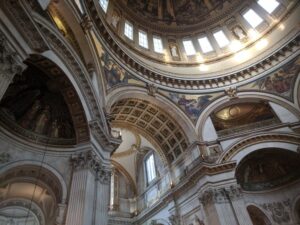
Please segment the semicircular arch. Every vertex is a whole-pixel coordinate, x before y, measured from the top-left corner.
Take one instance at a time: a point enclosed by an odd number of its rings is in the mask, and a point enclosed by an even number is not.
[[[272,102],[277,104],[285,108],[299,120],[300,116],[300,113],[291,102],[286,99],[283,98],[269,93],[261,92],[250,92],[246,91],[248,92],[239,92],[237,93],[237,97],[233,98],[228,97],[230,96],[225,95],[221,96],[210,103],[204,110],[201,114],[196,124],[196,131],[199,135],[200,141],[203,141],[203,131],[205,123],[209,116],[215,111],[230,105],[240,103],[252,101],[257,101],[262,102],[260,101]]]

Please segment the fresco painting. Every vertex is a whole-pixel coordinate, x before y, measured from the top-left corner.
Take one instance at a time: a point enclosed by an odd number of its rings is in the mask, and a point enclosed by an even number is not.
[[[293,90],[296,79],[299,75],[300,69],[300,57],[296,58],[296,59],[285,65],[275,72],[268,76],[255,82],[252,86],[252,87],[256,88],[277,94],[288,98],[292,98]]]
[[[143,83],[134,78],[124,69],[111,58],[108,53],[104,52],[103,53],[101,57],[101,61],[104,71],[104,73],[106,81],[106,89],[110,89],[118,85],[127,84],[134,84],[146,86]]]
[[[182,94],[171,92],[164,92],[163,94],[166,96],[173,102],[181,108],[194,123],[196,122],[205,106],[209,104],[209,103],[214,97],[214,95],[200,95]]]

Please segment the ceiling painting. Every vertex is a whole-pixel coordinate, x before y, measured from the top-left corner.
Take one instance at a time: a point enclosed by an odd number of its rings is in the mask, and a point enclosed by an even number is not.
[[[184,94],[172,92],[168,92],[162,91],[161,93],[168,98],[173,102],[182,110],[183,110],[190,120],[194,123],[196,123],[201,113],[206,106],[214,99],[218,96],[222,94],[220,93],[216,93],[200,95]]]
[[[146,85],[142,82],[136,79],[117,63],[108,53],[104,51],[101,57],[101,63],[103,67],[105,77],[106,85],[106,89],[108,90],[115,87],[123,85],[127,85],[129,84],[134,85],[145,86]]]
[[[241,90],[246,89],[253,89],[265,91],[273,93],[289,99],[293,99],[293,91],[296,79],[299,75],[300,69],[300,57],[297,57],[297,58],[288,63],[284,65],[279,69],[265,77],[256,81],[256,82],[250,84],[240,88]]]

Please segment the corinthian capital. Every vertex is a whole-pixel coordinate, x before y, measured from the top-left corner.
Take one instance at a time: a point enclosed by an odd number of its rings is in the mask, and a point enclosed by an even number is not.
[[[72,165],[75,170],[88,169],[92,171],[100,182],[104,184],[109,184],[110,182],[111,172],[111,168],[102,164],[100,159],[91,151],[86,151],[88,152],[83,152],[76,154],[72,155],[71,159],[70,160]]]

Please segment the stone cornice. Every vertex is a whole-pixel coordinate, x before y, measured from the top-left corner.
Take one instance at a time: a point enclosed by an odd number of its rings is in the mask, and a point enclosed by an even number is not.
[[[225,89],[232,85],[238,86],[250,82],[255,78],[262,75],[262,73],[278,65],[291,55],[295,54],[300,48],[300,37],[299,33],[290,40],[287,40],[287,44],[271,54],[267,57],[253,64],[238,71],[210,78],[205,78],[189,79],[173,76],[170,74],[165,74],[146,67],[136,60],[134,56],[124,50],[116,40],[109,28],[98,14],[94,4],[93,0],[88,0],[86,4],[94,24],[102,38],[102,43],[106,46],[108,51],[110,51],[117,56],[118,61],[128,66],[128,68],[134,76],[148,83],[155,83],[159,88],[166,89],[171,89],[179,91],[192,92],[198,93],[203,92],[221,90]]]

